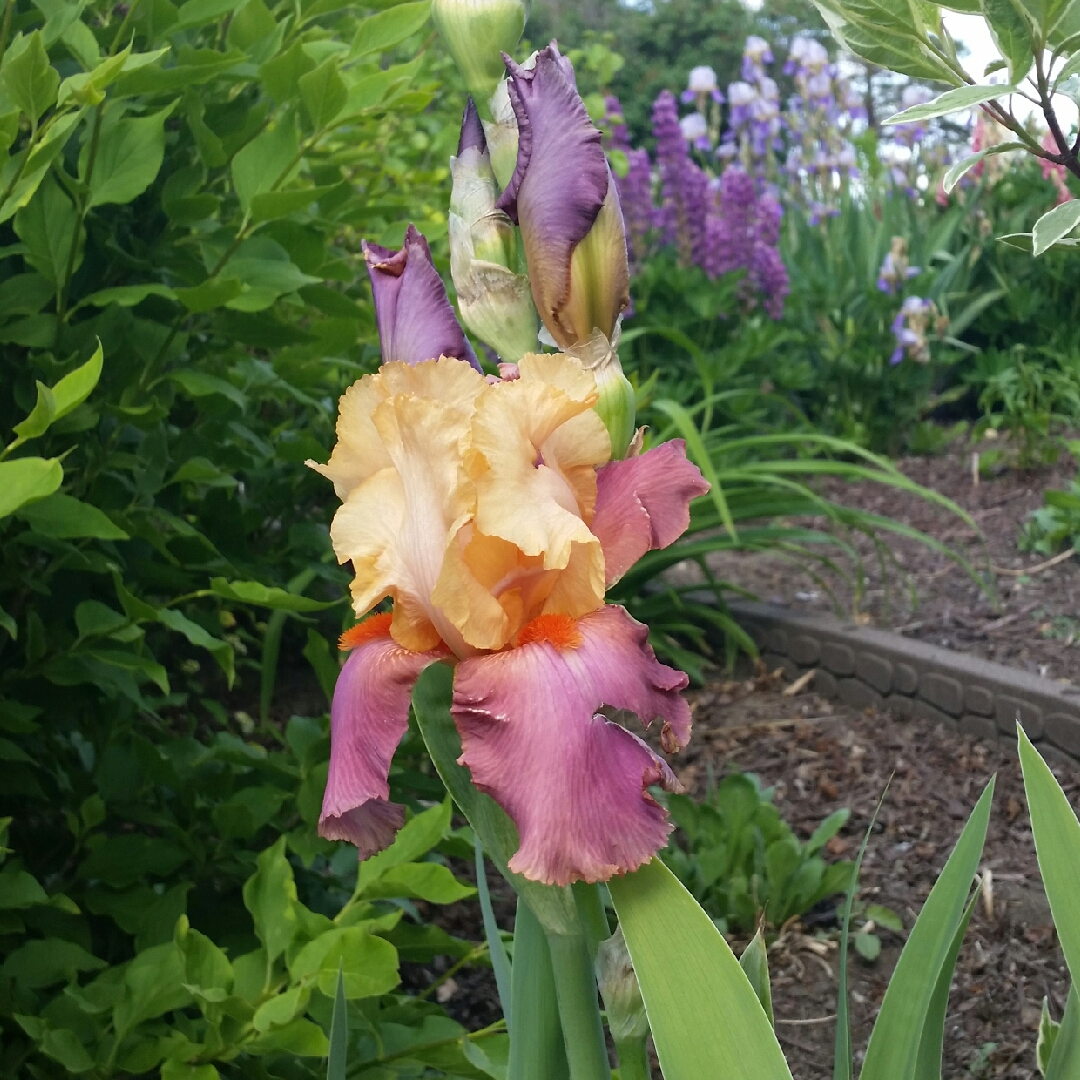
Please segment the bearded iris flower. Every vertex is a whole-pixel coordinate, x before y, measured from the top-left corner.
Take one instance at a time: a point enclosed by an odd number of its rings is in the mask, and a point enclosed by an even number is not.
[[[312,465],[333,481],[342,503],[330,529],[337,558],[353,563],[352,599],[359,616],[391,597],[393,612],[369,617],[342,638],[349,653],[333,698],[330,771],[320,822],[322,836],[354,842],[363,858],[388,845],[403,819],[403,809],[390,803],[387,779],[391,757],[407,726],[411,688],[428,663],[456,663],[452,711],[473,782],[497,801],[516,823],[521,841],[510,868],[546,885],[601,880],[642,865],[665,843],[670,827],[648,786],[676,787],[672,772],[643,741],[599,712],[604,705],[662,723],[661,743],[669,753],[687,743],[690,713],[680,694],[687,676],[657,662],[643,626],[604,599],[605,590],[648,550],[669,545],[687,528],[690,500],[708,489],[680,442],[665,443],[637,457],[611,462],[608,432],[595,412],[596,382],[574,356],[524,355],[512,381],[489,381],[462,361],[448,356],[411,365],[394,361],[353,385],[341,400],[337,444],[327,466]]]

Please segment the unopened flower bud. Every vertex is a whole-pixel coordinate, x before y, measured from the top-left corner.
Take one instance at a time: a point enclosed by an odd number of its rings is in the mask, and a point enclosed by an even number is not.
[[[599,331],[595,331],[589,338],[565,351],[578,358],[595,379],[599,398],[594,408],[603,421],[610,435],[613,459],[621,459],[626,456],[635,432],[636,406],[636,392],[623,372],[616,350],[620,333],[617,325],[613,344]]]
[[[502,79],[497,84],[488,103],[489,120],[483,122],[492,168],[500,188],[505,188],[513,175],[517,162],[519,139],[517,121],[509,96],[507,79]],[[522,66],[529,67],[532,57]]]
[[[503,359],[515,362],[523,355],[536,350],[538,322],[527,276],[517,273],[517,233],[505,212],[495,209],[498,190],[486,146],[484,133],[471,99],[466,109],[457,156],[450,161],[453,181],[448,225],[451,251],[451,269],[463,321],[471,331],[492,346]]]
[[[512,52],[520,40],[528,14],[527,4],[522,0],[432,0],[432,17],[436,27],[462,74],[469,92],[484,112],[497,84],[504,76],[503,52]]]
[[[610,937],[598,946],[596,961],[597,982],[603,999],[612,1038],[617,1043],[630,1039],[642,1039],[648,1034],[649,1024],[633,964],[620,927]]]

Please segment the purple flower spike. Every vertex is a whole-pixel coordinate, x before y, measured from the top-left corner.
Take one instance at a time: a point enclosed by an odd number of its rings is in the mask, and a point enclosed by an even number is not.
[[[598,130],[591,121],[576,88],[572,66],[553,43],[536,55],[535,67],[527,70],[506,56],[509,98],[518,124],[519,140],[516,169],[496,205],[520,226],[534,299],[543,323],[557,343],[566,349],[588,338],[596,327],[610,340],[619,314],[628,302],[629,277],[624,228],[616,194]],[[595,228],[597,251],[591,253],[602,267],[593,280],[575,279],[570,265],[576,250]]]
[[[383,363],[398,361],[413,364],[443,356],[455,357],[466,361],[480,371],[480,365],[458,322],[447,296],[444,285],[434,266],[426,239],[410,223],[402,247],[398,252],[364,241],[362,245],[371,281],[382,352]]]

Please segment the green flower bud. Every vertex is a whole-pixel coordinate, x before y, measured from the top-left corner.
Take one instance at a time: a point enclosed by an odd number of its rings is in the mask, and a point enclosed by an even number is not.
[[[510,101],[506,79],[502,79],[498,83],[488,103],[489,120],[484,121],[484,129],[493,171],[501,189],[506,187],[514,172],[517,162],[519,137],[516,117]],[[525,67],[530,65],[526,60]]]
[[[611,439],[613,460],[624,458],[634,436],[636,416],[636,392],[624,374],[616,350],[621,329],[617,323],[612,344],[600,330],[595,330],[590,337],[564,351],[580,359],[585,368],[593,374],[600,398],[594,408],[605,424]]]
[[[644,1039],[649,1030],[648,1019],[633,965],[620,926],[609,939],[600,943],[596,958],[596,971],[599,988],[604,1002],[610,1031],[613,1039],[617,1044],[632,1039]]]
[[[516,363],[526,352],[536,352],[538,320],[527,276],[518,272],[517,231],[506,214],[495,208],[498,190],[477,117],[470,103],[465,116],[458,156],[450,161],[453,182],[448,223],[451,254],[451,269],[462,319],[471,331],[494,348],[502,359]]]
[[[436,27],[463,76],[468,90],[482,111],[486,112],[487,104],[497,84],[505,74],[502,52],[511,53],[520,40],[528,14],[526,0],[432,0],[432,17]]]

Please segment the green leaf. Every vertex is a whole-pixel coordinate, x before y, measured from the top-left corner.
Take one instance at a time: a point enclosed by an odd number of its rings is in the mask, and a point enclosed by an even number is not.
[[[891,116],[882,123],[885,125],[915,123],[942,116],[969,108],[997,98],[1006,97],[1018,89],[1016,85],[969,85],[955,88],[947,91],[928,103],[911,107]]]
[[[40,457],[26,457],[0,463],[0,518],[10,514],[33,500],[38,500],[51,495],[58,489],[63,479],[63,469],[58,459],[44,459]]]
[[[0,872],[0,909],[6,910],[27,908],[48,902],[48,896],[35,877],[9,863]]]
[[[349,53],[350,59],[376,52],[382,52],[403,41],[423,28],[429,20],[431,4],[429,0],[421,0],[421,2],[403,3],[368,17],[362,21],[353,40]]]
[[[105,963],[88,952],[76,943],[57,939],[48,938],[27,941],[12,952],[0,967],[0,977],[12,979],[22,987],[30,990],[39,989],[73,979],[78,972],[97,970],[106,967]]]
[[[722,1076],[727,1080],[790,1080],[791,1075],[767,1016],[749,980],[714,923],[661,861],[654,859],[634,873],[611,878],[609,888],[641,988],[664,1080],[700,1080],[704,1076]]]
[[[169,378],[181,386],[188,395],[195,398],[218,394],[227,398],[243,410],[247,408],[248,399],[244,392],[225,379],[197,370],[183,370],[170,373]]]
[[[80,301],[80,306],[107,307],[114,304],[120,307],[134,307],[150,296],[157,296],[174,301],[178,300],[176,291],[168,286],[157,283],[148,283],[140,285],[121,286],[98,291]]]
[[[961,178],[980,161],[987,157],[1006,152],[1025,149],[1023,143],[1013,142],[1006,142],[997,144],[979,152],[968,156],[954,163],[945,173],[942,183],[943,189],[947,194],[952,192]]]
[[[494,915],[486,875],[486,870],[483,851],[479,838],[474,837],[477,881],[477,887],[490,960],[495,974],[497,990],[508,1032],[512,1031],[512,966]]]
[[[218,307],[222,307],[241,293],[243,289],[242,283],[234,278],[216,278],[209,278],[198,286],[176,289],[176,297],[194,314],[204,313]]]
[[[263,851],[256,861],[258,870],[243,886],[244,903],[253,918],[256,934],[262,943],[271,962],[283,953],[292,941],[297,929],[297,894],[292,868],[285,855],[287,839],[283,834],[272,847]]]
[[[302,102],[313,127],[318,131],[326,128],[344,107],[348,98],[348,91],[338,71],[337,58],[331,57],[297,80]]]
[[[1054,1039],[1054,1044],[1046,1066],[1045,1076],[1046,1080],[1072,1080],[1080,1074],[1080,994],[1074,981],[1070,989],[1063,1016]]]
[[[293,114],[289,113],[272,127],[260,134],[234,156],[231,168],[234,186],[242,209],[247,212],[255,195],[268,191],[287,182],[289,173],[299,164],[296,160],[299,147]]]
[[[56,102],[60,78],[50,63],[41,32],[34,30],[21,48],[13,41],[0,73],[0,81],[10,100],[24,113],[29,116],[35,127],[39,118]]]
[[[213,578],[210,583],[211,590],[221,597],[237,602],[292,612],[305,612],[323,610],[333,606],[340,601],[322,602],[275,587],[269,587],[253,581],[229,581],[224,578]]]
[[[392,844],[387,848],[364,860],[359,866],[355,891],[356,896],[365,896],[369,887],[380,879],[388,870],[413,861],[426,854],[442,840],[450,827],[452,808],[451,800],[447,798],[440,804],[415,815],[399,829]]]
[[[164,123],[174,106],[170,106],[143,118],[126,118],[103,127],[93,171],[89,179],[91,207],[112,203],[123,204],[131,202],[148,188],[157,176],[163,162],[165,146]],[[87,151],[80,159],[80,176],[86,181]]]
[[[173,941],[144,950],[131,962],[124,973],[124,995],[112,1010],[112,1022],[120,1038],[139,1024],[191,1004],[191,995],[185,986],[184,955]]]
[[[35,531],[43,535],[59,539],[92,538],[111,540],[128,540],[128,534],[114,523],[103,511],[92,505],[62,493],[55,493],[23,507],[17,512]]]
[[[339,965],[329,1037],[329,1047],[327,1063],[327,1080],[346,1080],[347,1072],[348,1032],[348,1014],[342,970]]]
[[[1067,236],[1080,222],[1080,200],[1069,200],[1044,214],[1036,221],[1032,231],[1032,249],[1035,256],[1040,255]]]
[[[276,1027],[282,1026],[290,1022],[306,1008],[311,992],[300,987],[293,987],[268,999],[256,1009],[252,1022],[255,1029],[261,1033]]]
[[[11,194],[0,206],[0,223],[7,220],[30,201],[40,185],[55,158],[60,154],[82,117],[82,110],[76,110],[47,121],[42,130],[49,129],[32,150],[24,150],[8,159],[0,170],[0,190],[11,188]]]
[[[57,288],[65,282],[67,266],[78,223],[75,208],[70,198],[50,176],[45,178],[32,199],[15,217],[14,225],[16,233],[29,249],[24,259]],[[85,232],[79,231],[79,249],[81,253]],[[75,269],[80,261],[77,257]]]
[[[389,869],[363,891],[363,896],[368,899],[416,898],[439,904],[447,904],[475,895],[475,890],[460,883],[446,866],[431,862],[409,863]]]
[[[305,50],[301,41],[296,41],[289,49],[263,64],[259,70],[260,78],[267,91],[279,104],[296,97],[299,93],[299,79],[315,68],[316,63]]]
[[[284,191],[264,192],[255,195],[251,201],[251,219],[253,223],[272,220],[287,216],[305,208],[330,192],[338,190],[339,185],[314,186]],[[316,277],[315,281],[322,281]]]
[[[996,46],[1008,63],[1010,83],[1015,86],[1026,76],[1034,61],[1033,44],[1033,30],[1030,18],[1022,8],[1011,0],[981,0],[982,11]]]
[[[981,858],[995,784],[993,778],[983,792],[942,872],[930,893],[909,936],[890,981],[870,1038],[861,1075],[868,1080],[887,1077],[891,1080],[912,1080],[915,1074],[924,1027],[938,979],[949,958],[956,935],[967,909],[969,891]]]
[[[177,14],[177,21],[171,28],[172,32],[195,28],[217,20],[238,8],[244,0],[188,0],[179,7]]]
[[[207,650],[214,658],[226,676],[229,689],[234,682],[234,671],[235,657],[233,647],[227,642],[211,634],[201,626],[174,609],[158,609],[157,615],[158,621],[170,629],[180,633],[193,645]]]
[[[319,1057],[327,1056],[329,1045],[325,1034],[319,1026],[304,1018],[296,1018],[286,1026],[267,1032],[244,1044],[244,1051],[255,1054],[265,1054],[275,1052],[285,1052],[296,1056]]]
[[[59,1028],[45,1030],[40,1043],[40,1050],[49,1057],[58,1062],[70,1073],[79,1074],[90,1071],[94,1066],[94,1060],[74,1032],[68,1029]]]
[[[876,960],[881,951],[881,941],[877,936],[871,933],[860,932],[854,936],[854,943],[856,950],[863,958],[869,962]]]
[[[186,914],[177,921],[175,941],[184,958],[184,981],[188,986],[206,990],[222,991],[226,994],[232,990],[234,979],[233,969],[225,953],[207,937],[198,931],[190,928]]]
[[[295,980],[315,983],[326,996],[333,997],[340,968],[343,978],[346,997],[351,1000],[382,995],[391,991],[399,982],[397,951],[389,942],[372,934],[362,926],[329,929],[303,947],[290,963],[290,972]]]
[[[1019,752],[1039,866],[1061,945],[1074,985],[1080,984],[1080,879],[1075,869],[1080,863],[1080,824],[1056,778],[1018,724]]]
[[[99,381],[103,366],[103,351],[99,342],[94,354],[83,364],[62,378],[52,389],[57,411],[54,417],[54,421],[62,418],[70,413],[87,399]]]
[[[67,77],[59,86],[57,102],[61,107],[71,100],[79,105],[98,105],[104,100],[106,87],[112,83],[121,73],[131,54],[131,47],[129,46],[122,51],[102,61],[90,70]]]
[[[760,926],[739,959],[740,966],[746,975],[770,1023],[774,1024],[774,1015],[771,994],[771,986],[768,965],[767,950]]]
[[[337,659],[323,635],[313,628],[309,627],[305,646],[301,653],[311,666],[326,697],[328,705],[332,704],[334,691],[340,672],[340,667]]]

